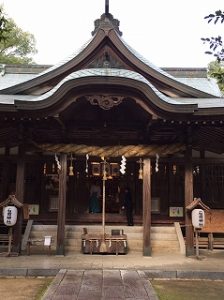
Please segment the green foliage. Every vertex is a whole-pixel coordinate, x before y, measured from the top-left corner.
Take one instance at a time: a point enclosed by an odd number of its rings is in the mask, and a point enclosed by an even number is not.
[[[24,64],[33,63],[31,56],[37,52],[35,45],[35,39],[33,35],[28,32],[26,32],[19,28],[13,20],[9,18],[7,20],[3,15],[3,26],[0,32],[0,63],[9,64]],[[1,15],[3,12],[2,7],[0,7]]]
[[[3,9],[0,5],[0,41],[4,39],[4,33],[6,32],[6,28],[7,20],[5,17],[4,12],[3,14]]]
[[[214,61],[215,62],[211,62],[208,67],[208,75],[211,77],[216,79],[220,89],[222,92],[223,94],[224,92],[224,66],[222,62]]]
[[[207,51],[204,53],[211,55],[212,55],[216,58],[218,62],[223,61],[224,61],[224,54],[223,41],[221,36],[219,34],[217,37],[203,38],[201,38],[204,44],[208,44],[209,46],[209,51]],[[224,11],[218,10],[214,14],[210,14],[204,18],[208,20],[208,23],[210,23],[213,21],[214,24],[218,24],[216,23],[220,21],[222,25],[223,21],[224,23]]]

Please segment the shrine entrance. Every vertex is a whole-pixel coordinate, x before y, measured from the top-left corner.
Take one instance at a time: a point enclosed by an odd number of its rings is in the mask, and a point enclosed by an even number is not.
[[[99,222],[100,218],[96,217],[102,213],[102,194],[103,186],[102,159],[98,157],[90,157],[76,158],[73,153],[72,159],[68,154],[67,166],[68,164],[67,185],[67,202],[67,211],[66,215],[68,220],[72,223],[72,220],[80,219],[81,217],[91,219],[95,222]],[[121,163],[122,158],[108,158],[106,165],[105,198],[106,202],[105,209],[106,214],[113,215],[120,215],[119,219],[126,222],[122,208],[124,201],[124,191],[126,187],[130,188],[133,201],[133,210],[135,215],[142,215],[142,167],[139,162],[139,158],[134,159],[126,158],[124,174],[120,172],[122,161]],[[49,213],[52,217],[57,213],[58,209],[59,175],[52,156],[48,161],[44,163],[44,173],[42,178],[44,189],[41,198],[43,198],[42,204],[45,205],[45,211]],[[91,187],[96,184],[99,188],[99,210],[92,212],[90,206]],[[47,200],[48,205],[45,204]]]

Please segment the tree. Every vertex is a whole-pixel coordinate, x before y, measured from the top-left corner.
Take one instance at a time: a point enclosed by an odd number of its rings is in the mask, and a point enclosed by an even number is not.
[[[7,19],[6,19],[4,14],[3,11],[2,7],[0,7],[0,41],[5,38],[3,37],[5,30],[6,32],[6,27]]]
[[[209,51],[204,52],[207,54],[212,55],[216,58],[216,61],[211,62],[208,66],[208,75],[213,78],[215,78],[220,89],[223,94],[224,92],[224,53],[223,40],[222,38],[219,34],[217,37],[203,38],[201,38],[204,44],[208,44],[209,46]],[[208,16],[205,16],[205,20],[206,18],[210,24],[212,21],[215,25],[219,22],[223,23],[224,21],[224,11],[218,10],[213,14],[209,14]]]
[[[219,34],[217,37],[203,38],[201,38],[203,42],[209,44],[209,46],[210,50],[205,52],[206,54],[213,55],[216,59],[218,62],[223,61],[224,61],[224,54],[223,41],[221,36]],[[214,13],[215,14],[210,14],[207,16],[205,16],[205,20],[206,18],[210,24],[213,20],[214,25],[215,24],[220,21],[222,24],[224,21],[224,11],[219,10]]]
[[[13,19],[9,18],[5,18],[2,7],[0,7],[1,14],[0,15],[3,19],[0,28],[0,63],[9,64],[24,64],[33,63],[31,56],[37,52],[35,45],[35,40],[34,35],[28,32],[23,31],[22,29],[17,26]]]
[[[220,89],[222,92],[223,94],[224,92],[224,65],[223,67],[222,62],[218,62],[217,60],[213,62],[211,62],[208,66],[208,75],[211,77],[216,79]]]

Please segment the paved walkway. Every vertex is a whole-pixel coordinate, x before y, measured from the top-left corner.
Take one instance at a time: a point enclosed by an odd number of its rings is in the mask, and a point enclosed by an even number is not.
[[[46,271],[54,273],[54,270],[67,269],[85,270],[96,269],[120,269],[151,270],[164,270],[168,271],[179,270],[195,271],[202,270],[209,271],[224,272],[224,250],[217,250],[211,251],[205,250],[201,250],[200,255],[202,259],[197,259],[194,257],[187,257],[183,255],[175,253],[176,254],[156,253],[149,257],[143,257],[140,252],[135,253],[131,252],[126,255],[91,255],[78,253],[71,255],[62,256],[48,255],[23,255],[16,257],[0,257],[0,276],[5,269],[6,271],[13,270],[22,273],[23,270],[39,270],[40,273]]]
[[[62,299],[66,300],[75,299],[81,300],[128,299],[144,299],[157,300],[156,296],[153,289],[150,285],[150,279],[155,278],[188,279],[215,279],[224,280],[224,250],[216,250],[212,251],[204,250],[200,250],[200,260],[195,257],[186,257],[180,254],[162,254],[155,253],[150,257],[143,257],[141,253],[130,253],[126,255],[90,255],[78,253],[76,254],[63,256],[47,255],[23,255],[16,257],[0,257],[0,276],[56,276],[44,299]]]
[[[61,299],[68,300],[72,299],[83,300],[104,300],[108,299],[113,300],[124,299],[133,300],[137,299],[146,300],[158,300],[158,299],[149,281],[142,277],[137,271],[129,270],[61,270],[56,277],[54,281],[43,298],[43,300],[57,300]]]

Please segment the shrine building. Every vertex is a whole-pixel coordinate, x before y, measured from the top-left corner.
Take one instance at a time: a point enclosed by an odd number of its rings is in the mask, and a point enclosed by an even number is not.
[[[91,184],[96,183],[102,188],[104,166],[106,171],[105,190],[105,225],[124,228],[128,233],[126,216],[122,209],[125,188],[129,187],[132,194],[134,227],[142,229],[140,242],[143,255],[148,256],[153,252],[152,229],[157,226],[173,227],[176,221],[180,224],[186,243],[186,255],[190,255],[194,252],[193,229],[190,215],[185,208],[192,203],[194,198],[199,198],[211,209],[224,210],[224,99],[215,81],[207,78],[206,70],[193,68],[158,68],[145,59],[123,40],[118,20],[113,17],[107,5],[104,14],[97,20],[90,40],[78,51],[63,61],[53,66],[29,65],[25,66],[1,65],[0,84],[0,202],[4,201],[13,190],[19,202],[29,207],[29,216],[35,224],[48,227],[55,226],[56,230],[55,245],[57,254],[66,254],[66,225],[70,228],[102,225],[102,202],[99,211],[92,213],[89,206]],[[22,237],[27,221],[20,212],[13,239],[15,249],[20,253]]]

